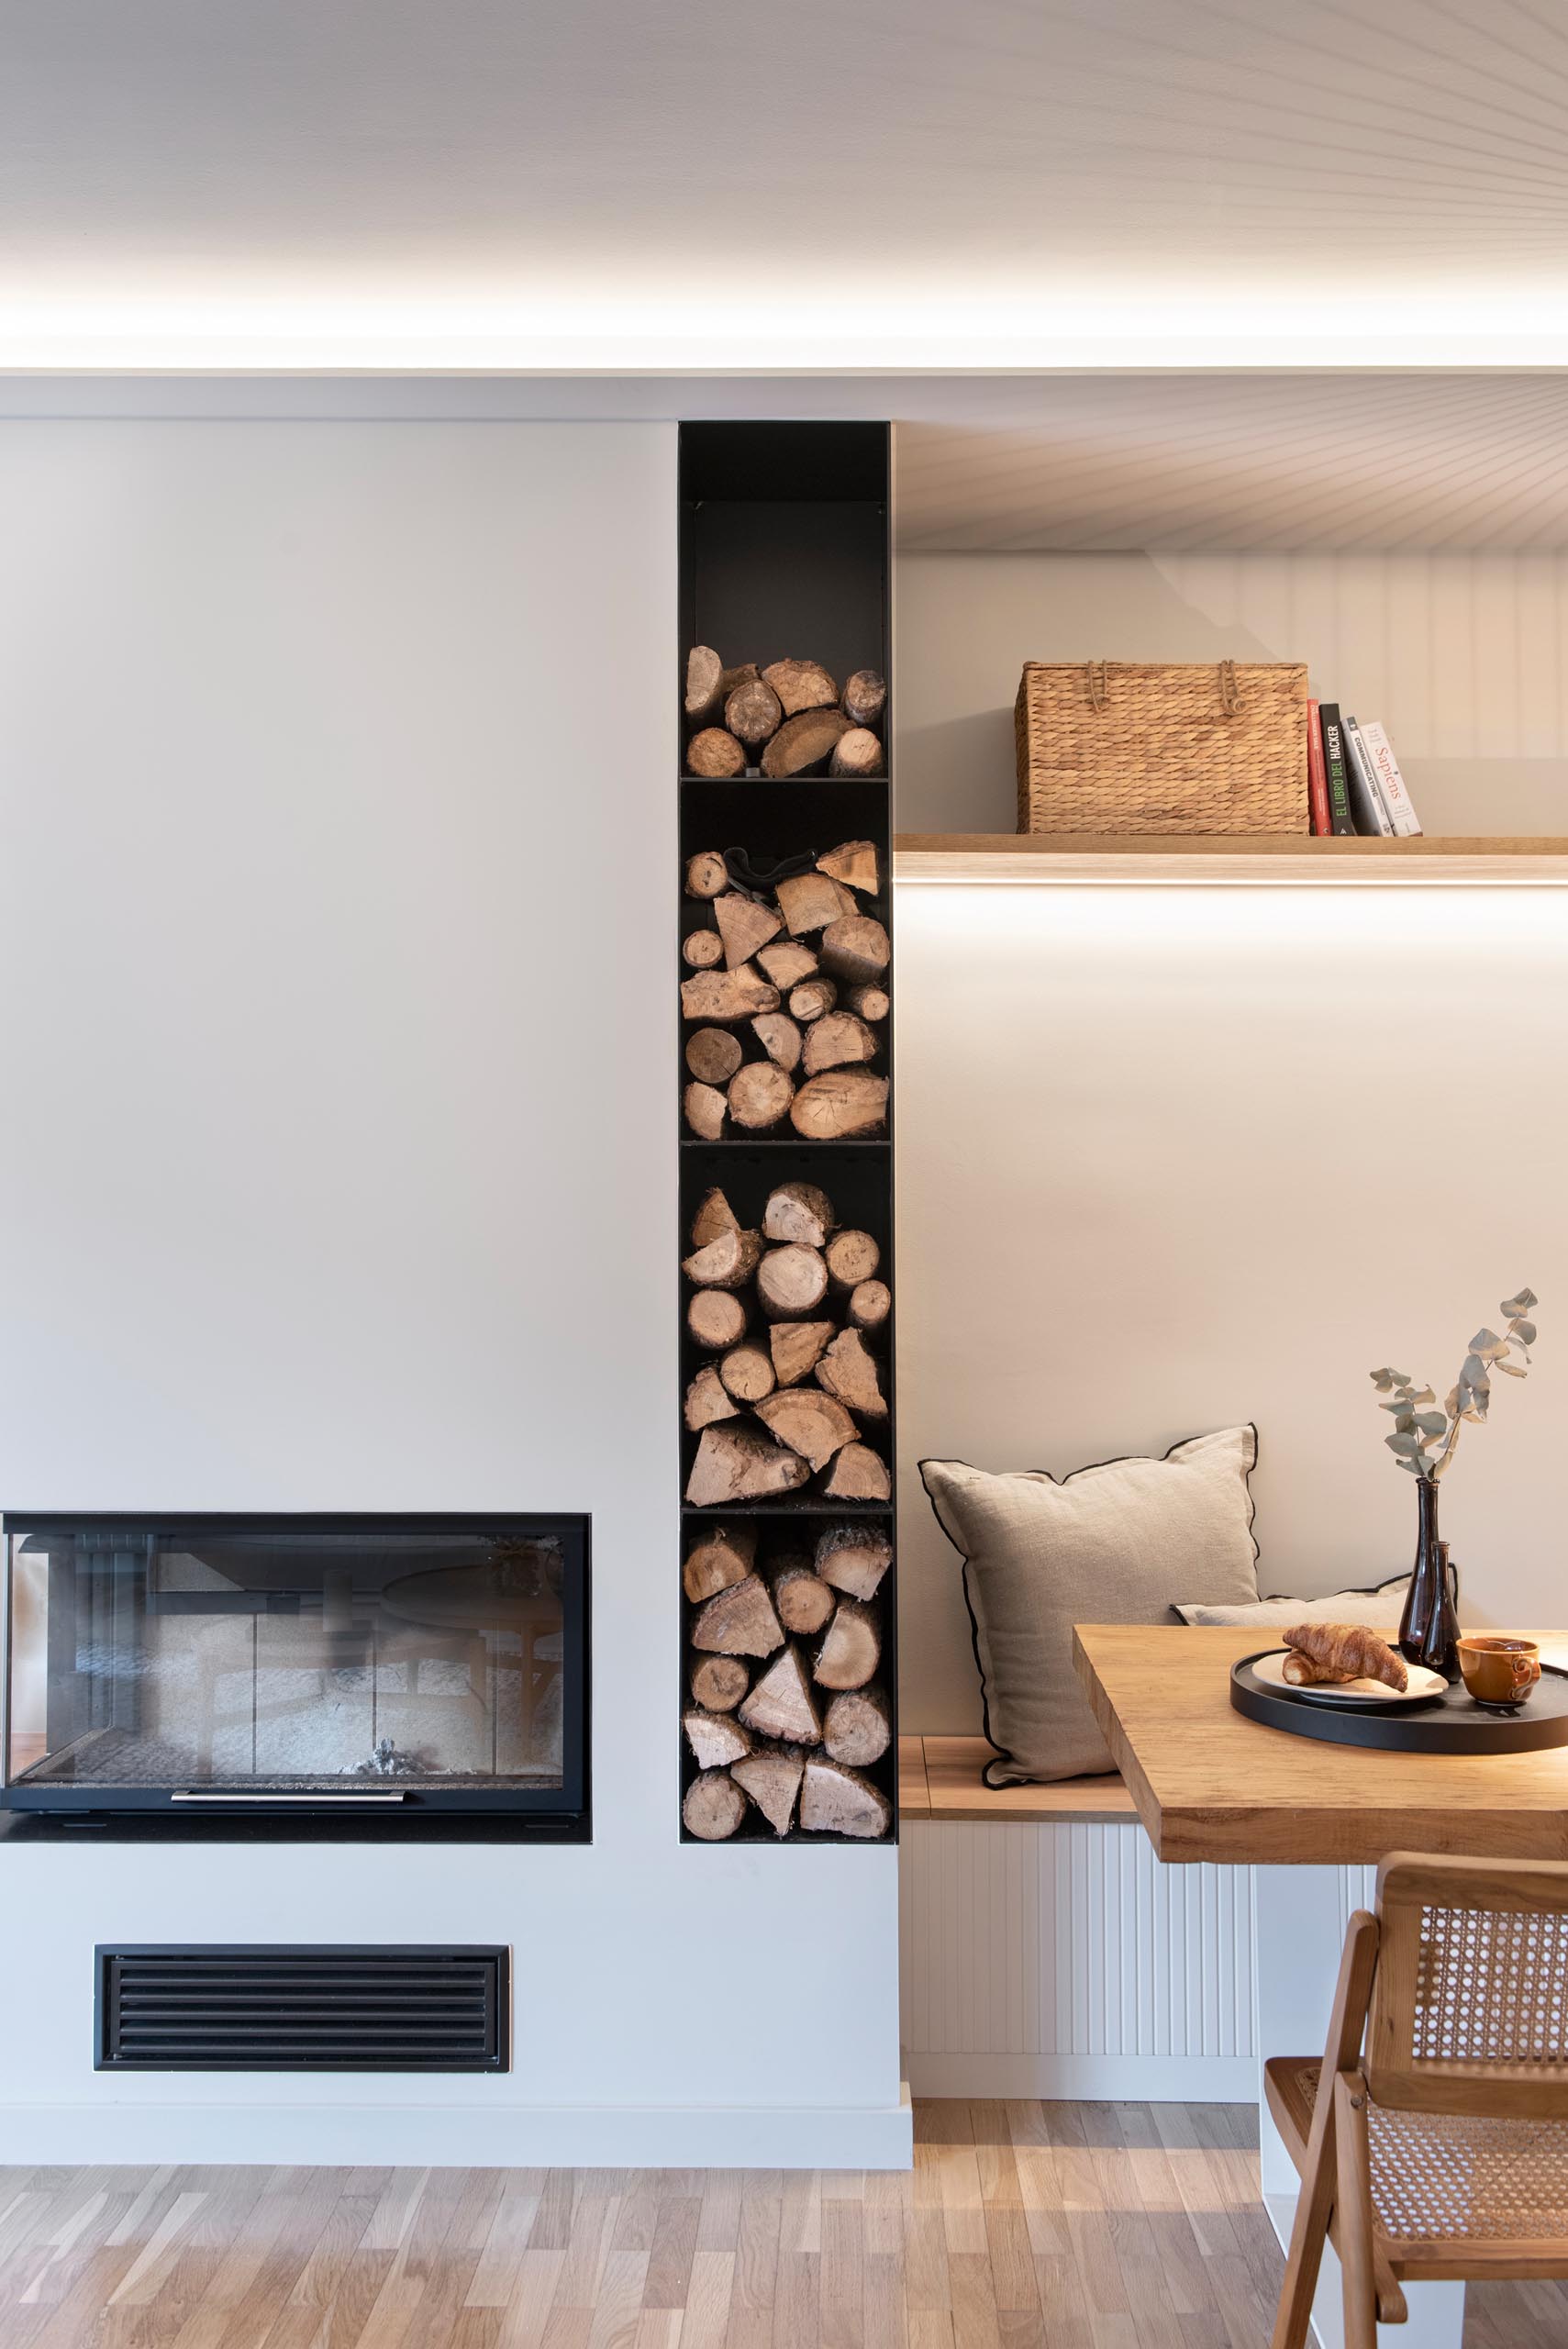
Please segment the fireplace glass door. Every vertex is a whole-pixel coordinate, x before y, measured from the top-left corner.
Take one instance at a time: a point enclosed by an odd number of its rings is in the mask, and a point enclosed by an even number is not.
[[[96,1808],[265,1795],[332,1800],[370,1793],[471,1807],[474,1801],[576,1808],[586,1670],[582,1520],[8,1519],[7,1799],[14,1806]]]

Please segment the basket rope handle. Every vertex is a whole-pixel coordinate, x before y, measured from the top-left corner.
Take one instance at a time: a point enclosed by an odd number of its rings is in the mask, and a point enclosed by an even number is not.
[[[1218,696],[1222,714],[1228,718],[1235,716],[1240,704],[1235,660],[1228,658],[1218,662]],[[1107,663],[1103,659],[1087,661],[1084,665],[1087,694],[1091,707],[1097,712],[1106,708],[1107,698]]]

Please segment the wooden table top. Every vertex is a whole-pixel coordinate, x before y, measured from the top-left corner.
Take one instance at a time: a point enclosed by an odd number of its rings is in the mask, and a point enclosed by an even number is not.
[[[1084,1624],[1074,1634],[1074,1665],[1158,1856],[1165,1862],[1374,1864],[1395,1849],[1489,1857],[1568,1859],[1568,1748],[1480,1758],[1392,1753],[1300,1739],[1244,1719],[1229,1704],[1229,1667],[1268,1640],[1267,1631]],[[1560,1654],[1566,1634],[1532,1631],[1527,1634]]]

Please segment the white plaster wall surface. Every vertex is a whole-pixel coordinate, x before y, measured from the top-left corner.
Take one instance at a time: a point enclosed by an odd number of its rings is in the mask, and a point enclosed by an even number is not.
[[[589,1509],[595,1537],[595,1842],[586,1850],[0,1846],[0,2158],[882,2162],[908,2157],[897,2062],[895,1853],[683,1849],[676,1837],[675,1166],[668,1088],[675,1041],[666,872],[673,875],[674,433],[671,426],[10,423],[0,436],[2,1073],[8,1131],[0,1180],[0,1495],[14,1507]],[[90,1958],[95,1940],[505,1940],[516,1965],[517,2068],[498,2080],[93,2075]],[[858,1987],[799,2032],[791,1995],[803,1968]]]
[[[980,1728],[978,1690],[956,1556],[935,1524],[916,1472],[921,1455],[956,1455],[989,1468],[1070,1469],[1249,1419],[1262,1430],[1254,1490],[1263,1589],[1318,1593],[1400,1571],[1415,1547],[1414,1490],[1389,1456],[1367,1370],[1390,1360],[1447,1391],[1471,1332],[1522,1282],[1541,1297],[1540,1350],[1527,1383],[1498,1381],[1491,1425],[1469,1429],[1442,1489],[1442,1522],[1462,1572],[1465,1612],[1476,1622],[1556,1624],[1564,1615],[1558,1475],[1568,1350],[1553,1309],[1568,1298],[1560,1174],[1568,1138],[1568,909],[1554,890],[1118,889],[906,885],[898,896],[902,1704],[906,1728],[962,1733]]]
[[[1025,661],[1306,661],[1311,692],[1387,726],[1428,832],[1473,835],[1568,833],[1568,556],[1559,552],[1297,552],[904,554],[895,564],[899,629],[895,761],[903,831],[1013,831],[1017,819],[1012,707]]]

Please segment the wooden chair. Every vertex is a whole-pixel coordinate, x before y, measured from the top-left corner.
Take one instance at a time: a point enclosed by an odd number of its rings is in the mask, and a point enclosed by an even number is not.
[[[1345,2349],[1375,2349],[1376,2323],[1406,2321],[1402,2280],[1568,2277],[1568,1863],[1517,1864],[1394,1854],[1379,1869],[1376,1917],[1360,1910],[1350,1920],[1324,2057],[1271,2059],[1264,2067],[1269,2108],[1303,2180],[1272,2349],[1304,2349],[1325,2236],[1332,2240],[1343,2270]]]

